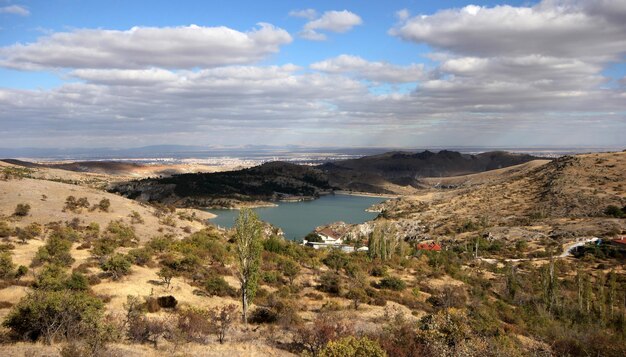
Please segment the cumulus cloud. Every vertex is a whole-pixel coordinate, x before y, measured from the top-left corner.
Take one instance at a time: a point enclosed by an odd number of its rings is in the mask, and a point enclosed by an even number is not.
[[[460,9],[444,10],[431,15],[421,15],[408,18],[392,29],[389,33],[408,41],[427,44],[439,49],[472,56],[496,56],[506,54],[510,56],[520,56],[532,54],[540,54],[555,57],[562,57],[618,59],[626,52],[626,20],[626,12],[623,0],[606,0],[594,5],[588,5],[592,2],[560,0],[562,1],[545,1],[534,7],[497,6],[492,8],[470,5]]]
[[[415,82],[424,78],[424,69],[422,64],[412,64],[408,66],[399,66],[384,62],[371,62],[357,56],[347,55],[340,55],[340,56],[311,64],[310,68],[323,72],[335,74],[349,74],[356,77],[377,82],[396,83],[404,83]]]
[[[0,13],[12,14],[17,15],[24,16],[28,16],[30,15],[30,11],[25,7],[20,5],[10,5],[8,6],[0,7]]]
[[[181,27],[135,27],[126,31],[91,29],[81,29],[70,32],[55,33],[40,38],[35,42],[27,44],[17,44],[0,48],[0,66],[21,69],[64,68],[132,68],[137,69],[151,67],[180,68],[209,67],[224,65],[253,63],[279,51],[280,46],[291,42],[292,38],[286,31],[270,24],[260,23],[258,27],[245,33],[225,27],[203,27],[194,25]]]
[[[322,14],[322,16],[316,19],[312,20],[305,24],[301,32],[299,33],[300,37],[311,40],[320,41],[326,39],[326,35],[318,31],[326,31],[338,33],[344,33],[356,26],[362,24],[362,19],[354,13],[347,10],[341,11],[327,11]]]

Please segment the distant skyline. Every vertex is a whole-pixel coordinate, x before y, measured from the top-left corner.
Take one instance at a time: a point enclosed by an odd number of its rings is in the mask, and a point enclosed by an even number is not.
[[[207,146],[296,145],[315,147],[441,147],[626,146],[626,0],[466,1],[230,1],[36,1],[0,0],[0,148],[61,148],[110,147],[129,148],[162,144]]]

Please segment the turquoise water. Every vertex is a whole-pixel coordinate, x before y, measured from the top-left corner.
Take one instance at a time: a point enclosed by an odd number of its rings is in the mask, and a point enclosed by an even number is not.
[[[339,221],[350,223],[362,223],[375,218],[378,214],[364,211],[370,206],[381,202],[386,199],[375,197],[366,197],[346,195],[327,195],[313,201],[291,202],[279,202],[277,207],[266,207],[253,209],[261,220],[268,222],[282,229],[286,239],[300,240],[317,227]],[[238,210],[226,210],[212,209],[207,211],[218,216],[210,221],[222,227],[232,227],[239,212]]]

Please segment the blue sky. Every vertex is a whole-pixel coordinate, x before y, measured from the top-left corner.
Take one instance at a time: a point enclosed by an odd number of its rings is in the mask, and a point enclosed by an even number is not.
[[[97,145],[126,147],[157,144],[234,145],[253,144],[327,146],[459,146],[626,145],[626,77],[626,4],[619,0],[585,2],[576,0],[512,1],[227,1],[0,1],[0,146],[64,147]]]

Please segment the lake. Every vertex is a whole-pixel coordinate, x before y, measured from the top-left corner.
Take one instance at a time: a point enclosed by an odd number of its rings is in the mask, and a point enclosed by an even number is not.
[[[279,202],[277,207],[254,208],[260,219],[280,228],[283,230],[285,238],[292,240],[300,240],[317,227],[339,221],[354,224],[374,219],[378,213],[364,211],[369,207],[385,200],[385,198],[375,197],[369,197],[337,194],[324,196],[312,201],[290,202]],[[217,215],[211,222],[222,227],[232,227],[240,210],[210,209],[206,211]]]

